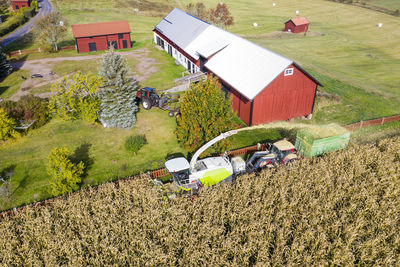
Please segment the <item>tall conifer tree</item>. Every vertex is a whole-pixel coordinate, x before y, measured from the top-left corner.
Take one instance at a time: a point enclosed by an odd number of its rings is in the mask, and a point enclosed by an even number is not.
[[[2,78],[8,76],[13,70],[13,68],[9,63],[7,59],[5,54],[2,51],[1,46],[0,49],[0,78]]]
[[[138,82],[133,78],[127,78],[128,70],[126,64],[121,55],[115,53],[112,47],[103,57],[100,64],[99,73],[104,79],[104,85],[101,91],[101,100],[99,118],[104,127],[115,127],[125,129],[132,128],[136,122],[136,113],[138,110],[135,100],[138,87]]]

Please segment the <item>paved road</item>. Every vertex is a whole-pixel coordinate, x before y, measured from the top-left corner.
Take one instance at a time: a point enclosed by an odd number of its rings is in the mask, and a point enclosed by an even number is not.
[[[40,17],[51,12],[53,9],[53,7],[49,0],[40,0],[38,1],[40,8],[38,14],[28,22],[21,27],[17,30],[12,33],[1,39],[1,45],[6,46],[12,42],[30,31],[31,26],[37,21],[41,18]]]

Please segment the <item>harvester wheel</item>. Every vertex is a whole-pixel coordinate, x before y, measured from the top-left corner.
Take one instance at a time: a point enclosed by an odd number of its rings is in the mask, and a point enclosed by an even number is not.
[[[151,109],[152,106],[150,100],[146,98],[143,98],[142,100],[142,104],[143,108],[147,110]]]
[[[169,117],[173,117],[174,116],[174,112],[173,111],[169,111],[168,114]]]

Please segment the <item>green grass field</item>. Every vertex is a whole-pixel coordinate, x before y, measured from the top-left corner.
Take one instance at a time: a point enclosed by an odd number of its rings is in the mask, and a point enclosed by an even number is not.
[[[400,10],[400,1],[396,0],[367,0],[367,4],[368,4],[380,7],[387,8],[387,9],[395,11],[396,10]]]
[[[168,117],[167,112],[157,109],[146,111],[141,110],[137,115],[137,126],[130,130],[105,129],[100,125],[89,125],[81,121],[67,122],[55,119],[41,128],[31,132],[25,137],[21,138],[13,143],[0,145],[0,159],[2,170],[11,166],[14,170],[11,186],[11,201],[0,201],[0,210],[50,197],[49,177],[45,171],[46,158],[52,148],[56,146],[67,146],[72,151],[78,150],[81,158],[85,161],[90,163],[88,169],[87,176],[84,180],[84,185],[95,185],[118,178],[124,177],[155,168],[162,167],[166,156],[175,153],[185,153],[184,149],[179,145],[174,135],[175,119]],[[125,138],[132,134],[145,134],[148,142],[135,156],[127,152],[123,147]]]

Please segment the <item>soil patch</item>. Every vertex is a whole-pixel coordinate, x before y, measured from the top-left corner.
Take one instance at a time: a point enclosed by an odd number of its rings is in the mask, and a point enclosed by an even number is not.
[[[21,69],[29,71],[30,75],[35,74],[41,74],[44,78],[36,78],[24,77],[28,78],[22,83],[19,91],[11,97],[9,99],[17,102],[22,96],[30,93],[29,90],[33,88],[43,86],[64,78],[56,74],[52,74],[52,67],[56,64],[62,64],[63,61],[83,61],[87,60],[100,59],[103,55],[90,55],[88,56],[64,57],[39,59],[27,61],[22,61],[12,62],[13,67],[17,69]],[[148,57],[149,51],[146,47],[132,51],[126,52],[120,52],[121,56],[134,58],[139,62],[135,67],[135,72],[132,73],[139,82],[144,81],[159,70],[158,64],[154,58]],[[36,94],[41,97],[48,97],[49,93]],[[67,75],[71,75],[74,73],[70,73]]]

